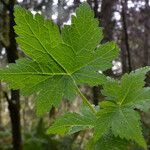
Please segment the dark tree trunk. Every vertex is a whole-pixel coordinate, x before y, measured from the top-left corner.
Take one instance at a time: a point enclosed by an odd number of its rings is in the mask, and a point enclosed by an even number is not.
[[[149,64],[149,40],[148,42],[149,38],[149,24],[150,20],[149,17],[150,11],[149,0],[145,0],[145,14],[144,23],[145,31],[144,32],[145,36],[144,41],[144,57],[143,62],[144,60],[143,65],[144,66],[150,65]]]
[[[101,21],[102,28],[103,26],[104,28],[104,41],[102,42],[107,42],[112,40],[113,39],[113,35],[114,21],[113,23],[112,18],[114,10],[114,6],[117,0],[110,0],[112,1],[108,0],[102,0],[101,11],[100,17]]]
[[[121,12],[122,18],[122,25],[123,29],[122,34],[123,32],[123,38],[121,39],[124,39],[124,46],[126,50],[127,58],[128,62],[127,60],[128,64],[128,72],[131,72],[132,71],[131,58],[130,49],[129,42],[128,31],[127,24],[127,20],[125,19],[127,19],[126,15],[127,7],[127,0],[122,1],[124,0],[121,1],[122,9],[122,14]],[[124,56],[124,52],[125,54],[124,50],[122,50],[123,54],[122,55],[123,58]],[[125,65],[124,63],[126,62],[121,63]],[[125,58],[122,59],[124,60]],[[124,70],[123,72],[125,72]],[[124,67],[125,69],[125,66]]]
[[[75,8],[79,6],[80,2],[80,0],[74,0],[74,4]]]
[[[98,105],[100,99],[102,99],[102,94],[100,93],[101,87],[102,86],[95,86],[92,88],[93,94],[93,103],[95,106]]]
[[[127,55],[126,48],[124,42],[125,41],[124,37],[125,39],[124,34],[122,31],[121,44],[121,55],[122,69],[122,74],[127,73],[125,72],[129,72],[128,71],[127,65],[128,67],[127,62]]]
[[[2,86],[0,81],[0,128],[2,124],[2,94],[3,96],[2,91]]]
[[[6,96],[8,103],[8,107],[11,120],[12,130],[12,137],[13,149],[16,150],[22,150],[22,146],[21,131],[20,114],[20,101],[19,90],[11,90],[11,97],[9,98],[5,92],[5,96]],[[9,39],[9,45],[6,46],[7,59],[9,63],[15,63],[15,60],[18,59],[18,55],[17,46],[15,38],[15,33],[13,27],[15,25],[14,18],[14,14],[13,16],[14,10],[14,6],[16,2],[15,0],[9,0],[9,3],[7,4],[7,8],[9,12],[9,31],[8,35]]]
[[[92,9],[92,0],[87,0],[87,2],[91,7]]]
[[[59,28],[59,29],[61,33],[61,27],[62,23],[61,18],[62,11],[61,13],[62,1],[60,0],[58,0],[58,5],[57,3],[58,7],[58,11],[57,24]]]
[[[20,150],[24,149],[22,147],[21,130],[20,117],[20,107],[19,90],[11,90],[11,98],[9,99],[8,97],[7,101],[8,99],[8,107],[10,115],[12,128],[12,138],[13,142],[12,140],[13,148],[15,150]]]
[[[95,18],[98,18],[98,20],[100,16],[98,15],[100,15],[98,11],[99,5],[99,1],[98,0],[94,0],[94,8],[93,9],[95,14]]]

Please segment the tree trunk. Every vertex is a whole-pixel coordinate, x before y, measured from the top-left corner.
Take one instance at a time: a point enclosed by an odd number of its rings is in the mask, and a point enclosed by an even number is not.
[[[0,81],[0,127],[2,124],[2,86]]]
[[[95,18],[98,18],[98,20],[100,16],[98,15],[100,15],[98,11],[99,5],[99,1],[98,0],[94,0],[94,8],[93,9],[95,14]]]
[[[124,37],[125,39],[124,34],[122,31],[121,42],[121,56],[122,70],[122,74],[126,73],[127,71],[128,73],[127,62],[127,55],[126,48],[124,42],[125,41]]]
[[[9,98],[5,92],[5,96],[6,96],[8,103],[8,107],[11,120],[12,130],[12,134],[13,142],[12,140],[13,148],[15,150],[22,150],[22,146],[21,131],[20,114],[20,101],[19,90],[11,90],[11,97]],[[10,45],[6,46],[7,59],[9,63],[15,63],[15,60],[18,59],[17,45],[16,42],[15,37],[15,33],[13,27],[15,25],[14,18],[14,14],[13,16],[14,10],[14,6],[16,2],[15,0],[9,0],[9,2],[7,6],[9,13],[9,34],[9,44]]]
[[[149,0],[145,0],[145,12],[144,25],[145,29],[144,34],[145,34],[144,41],[144,58],[143,56],[144,60],[143,58],[144,63],[143,61],[143,66],[145,66],[149,65],[149,43],[148,45],[149,41],[148,42],[149,38],[149,19],[150,21],[149,16],[150,10],[149,1]]]
[[[80,0],[74,0],[74,4],[75,8],[79,6],[80,2]]]
[[[122,24],[123,32],[122,30],[123,36],[122,40],[123,38],[124,40],[124,46],[126,50],[127,58],[128,62],[127,60],[128,64],[128,70],[127,68],[128,72],[131,72],[132,70],[131,60],[130,49],[129,42],[128,31],[126,19],[127,17],[126,18],[127,4],[127,0],[123,0],[125,1],[121,1],[122,9],[122,14],[121,12],[122,18]],[[123,57],[124,57],[124,53],[125,53],[123,48],[122,53],[123,51],[122,56]],[[125,65],[125,62],[121,63]],[[123,60],[126,58],[121,59]],[[124,70],[123,72],[125,72]],[[125,69],[125,66],[124,67]]]
[[[102,0],[101,11],[100,16],[101,22],[101,24],[104,29],[104,38],[103,42],[107,42],[112,40],[113,39],[113,35],[114,21],[113,23],[112,18],[114,10],[114,6],[117,0],[110,0],[112,1],[108,0]]]

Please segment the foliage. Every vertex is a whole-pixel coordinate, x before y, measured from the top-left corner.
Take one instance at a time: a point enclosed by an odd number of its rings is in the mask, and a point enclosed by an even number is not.
[[[112,42],[98,46],[98,45],[102,38],[102,32],[98,25],[98,21],[94,19],[94,15],[89,6],[83,3],[78,10],[77,8],[76,16],[72,17],[72,26],[65,26],[62,30],[61,36],[57,26],[53,24],[51,20],[44,20],[44,18],[38,14],[34,16],[28,11],[16,5],[15,12],[15,21],[17,25],[15,26],[15,30],[18,36],[17,41],[19,45],[25,54],[30,57],[25,59],[19,60],[14,64],[9,65],[9,67],[0,71],[1,79],[9,83],[11,88],[16,89],[20,88],[24,95],[28,95],[37,92],[39,93],[38,97],[36,101],[37,110],[37,114],[41,115],[49,110],[51,106],[58,106],[63,96],[69,98],[76,94],[76,90],[77,84],[82,84],[97,85],[104,82],[105,78],[103,74],[98,73],[98,69],[103,71],[111,67],[111,61],[116,57],[118,53],[118,49],[116,45]]]
[[[122,139],[118,137],[114,137],[112,134],[112,132],[111,134],[110,132],[106,134],[98,141],[97,142],[95,145],[94,150],[100,150],[98,149],[105,150],[111,150],[109,149],[116,150],[126,150],[128,149],[128,145],[129,145],[126,140]]]
[[[33,149],[40,150],[71,150],[75,150],[79,149],[80,145],[76,143],[76,145],[73,136],[67,136],[56,138],[56,137],[52,135],[50,136],[45,133],[45,131],[46,129],[44,120],[40,118],[40,119],[37,120],[36,124],[34,124],[30,130],[26,130],[22,132],[23,140],[23,144],[24,150],[35,150]],[[11,134],[11,130],[3,130],[5,131],[0,131],[0,150],[11,150],[13,149],[11,143],[12,139]]]
[[[142,134],[142,130],[140,120],[140,116],[138,110],[147,111],[150,106],[150,88],[144,87],[145,74],[150,70],[150,67],[146,67],[124,75],[120,80],[115,80],[107,77],[101,72],[111,68],[111,61],[116,58],[118,54],[118,48],[114,42],[110,42],[105,44],[99,44],[102,39],[102,29],[98,27],[98,22],[94,17],[93,13],[88,5],[84,3],[76,10],[76,16],[72,16],[72,24],[64,27],[60,33],[58,27],[49,20],[44,20],[44,18],[38,14],[34,16],[28,11],[18,6],[15,9],[15,23],[16,21],[15,31],[18,36],[17,41],[23,51],[28,57],[17,61],[16,64],[11,64],[6,68],[0,70],[0,78],[4,81],[8,82],[12,89],[20,89],[25,96],[37,92],[38,96],[36,102],[37,114],[40,115],[50,110],[51,106],[58,106],[63,96],[70,99],[77,93],[80,95],[84,102],[80,113],[68,112],[58,118],[48,130],[47,132],[53,134],[72,134],[87,129],[94,129],[94,133],[93,136],[87,145],[87,149],[109,149],[117,150],[126,148],[126,142],[130,140],[134,141],[144,148],[147,149],[146,143]],[[107,97],[105,101],[101,102],[98,109],[91,105],[81,92],[77,86],[82,84],[87,84],[93,86],[101,84],[103,85],[103,94]]]
[[[73,133],[77,130],[77,131],[82,130],[86,128],[94,128],[94,134],[89,144],[90,148],[100,139],[111,130],[112,134],[116,137],[118,136],[122,139],[132,140],[138,143],[142,147],[146,148],[146,144],[142,134],[142,130],[140,121],[140,117],[137,109],[141,109],[143,111],[147,111],[147,108],[150,107],[149,103],[150,99],[150,88],[147,87],[143,88],[144,84],[144,80],[146,72],[150,70],[149,66],[144,68],[139,69],[129,74],[125,74],[120,81],[109,78],[103,87],[104,87],[103,93],[106,97],[106,100],[100,103],[100,108],[97,112],[96,115],[91,112],[79,114],[73,113],[67,113],[57,119],[53,125],[49,128],[48,133],[57,133],[61,134],[68,133],[68,134]]]

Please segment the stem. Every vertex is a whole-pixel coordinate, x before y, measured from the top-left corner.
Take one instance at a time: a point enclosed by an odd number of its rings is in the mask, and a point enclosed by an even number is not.
[[[70,76],[72,79],[76,88],[78,93],[82,99],[84,104],[86,104],[95,115],[97,112],[91,104],[87,99],[82,93],[78,87],[75,81],[72,76]]]
[[[81,92],[79,88],[77,86],[77,91],[80,96],[85,104],[89,107],[94,114],[96,114],[97,113],[95,109],[94,108],[86,98]]]

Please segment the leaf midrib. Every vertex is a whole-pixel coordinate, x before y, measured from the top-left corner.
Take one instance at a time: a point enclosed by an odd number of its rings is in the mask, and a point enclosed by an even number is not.
[[[126,93],[125,94],[120,103],[121,106],[122,104],[126,98],[128,94],[129,93],[133,83],[133,79],[130,83]]]
[[[35,37],[39,42],[40,44],[51,58],[62,68],[65,72],[69,74],[66,68],[65,67],[61,65],[62,64],[58,62],[56,58],[55,60],[55,57],[50,53],[49,53],[45,47],[39,39],[32,29],[30,25],[26,19],[24,15],[22,15],[22,12],[21,14],[24,18],[26,23],[31,31]]]
[[[5,75],[37,75],[50,76],[56,76],[54,75],[58,76],[56,75],[60,76],[58,75],[62,76],[60,75],[70,76],[66,73],[38,73],[29,72],[25,73],[2,73]]]
[[[29,28],[31,32],[32,32],[34,36],[38,41],[45,51],[58,65],[69,75],[71,75],[82,68],[87,66],[89,64],[92,63],[92,62],[97,60],[98,58],[95,59],[91,61],[87,64],[86,65],[86,66],[82,65],[81,67],[70,73],[68,71],[61,63],[60,64],[58,60],[57,62],[57,60],[51,53],[50,54],[48,50],[47,52],[47,50],[43,44],[37,36],[32,29],[32,28],[26,19],[24,15],[20,14],[22,15],[23,18],[24,16],[25,21]],[[71,47],[74,52],[74,49],[70,44],[69,47]],[[102,55],[101,57],[105,55],[106,54]],[[62,75],[61,73],[60,75]],[[65,75],[64,73],[63,75]]]
[[[94,59],[86,63],[86,65],[83,65],[75,70],[76,71],[74,71],[70,74],[73,74],[83,68],[88,66],[90,64],[98,60],[99,59],[103,59],[103,60],[105,59],[101,57],[103,57],[111,51],[113,50],[111,48],[108,52],[107,50],[107,53],[104,54],[99,57],[97,57]],[[96,52],[96,51],[95,50],[95,52]],[[94,53],[93,52],[93,54],[94,54]]]
[[[106,53],[102,55],[100,56],[102,57],[97,57],[97,58],[92,60],[85,65],[82,65],[82,66],[78,68],[74,71],[70,73],[68,71],[61,63],[60,64],[58,60],[57,62],[57,59],[50,53],[49,52],[45,47],[38,37],[34,32],[32,29],[32,28],[26,19],[24,15],[23,16],[21,12],[22,17],[24,17],[26,23],[30,30],[33,34],[34,36],[38,41],[48,55],[62,68],[66,73],[66,74],[53,74],[54,75],[65,75],[67,74],[68,75],[70,76],[84,67],[85,67],[91,63],[97,60],[98,59],[99,59],[104,56],[112,50],[112,49]],[[70,45],[66,44],[71,48],[72,48],[73,52],[74,50],[74,48]],[[47,75],[53,75],[51,74],[47,73],[49,74],[44,74]],[[35,21],[37,21],[36,19]]]
[[[135,131],[133,130],[134,126],[128,122],[127,118],[124,114],[123,110],[121,108],[119,111],[121,115],[122,115],[125,120],[125,121],[128,125],[128,127],[129,127],[131,132],[134,134],[136,133],[132,131]]]

